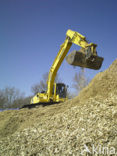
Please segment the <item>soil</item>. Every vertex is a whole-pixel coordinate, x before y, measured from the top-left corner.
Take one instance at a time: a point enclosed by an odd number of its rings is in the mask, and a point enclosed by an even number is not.
[[[44,107],[40,106],[36,108],[30,109],[12,110],[0,112],[0,156],[36,156],[40,156],[67,155],[65,156],[72,155],[102,155],[115,155],[115,152],[117,152],[117,58],[108,69],[104,71],[97,74],[87,87],[83,89],[77,97],[64,103],[57,104]],[[106,146],[106,150],[102,149]],[[87,148],[89,151],[86,150],[86,146]]]

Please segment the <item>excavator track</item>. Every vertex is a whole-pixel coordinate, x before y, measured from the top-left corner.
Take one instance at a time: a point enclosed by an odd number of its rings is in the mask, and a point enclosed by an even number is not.
[[[44,106],[52,105],[60,103],[61,102],[50,102],[48,103],[41,103],[29,104],[23,105],[20,109],[26,108],[30,109],[41,106],[46,107]]]

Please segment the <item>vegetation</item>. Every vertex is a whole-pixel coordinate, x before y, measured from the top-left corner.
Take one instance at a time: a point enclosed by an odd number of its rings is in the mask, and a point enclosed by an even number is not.
[[[26,95],[18,90],[20,89],[16,89],[15,87],[7,87],[3,89],[0,89],[0,109],[13,108],[19,108],[26,104],[29,104],[30,102],[31,96],[27,97],[23,96]],[[78,74],[76,73],[73,80],[73,88],[77,89],[76,90],[76,94],[77,93],[83,89],[88,83],[88,79],[86,78],[85,73],[83,68],[81,68],[80,72]],[[39,83],[35,84],[31,87],[31,90],[33,94],[34,95],[39,92],[41,92],[47,90],[47,85],[48,73],[44,73],[46,74],[43,74],[42,79]],[[57,83],[62,82],[62,81],[58,74],[57,75],[55,81]],[[68,89],[68,98],[70,98],[74,97],[74,96]]]
[[[84,68],[80,68],[80,70],[77,74],[76,72],[75,75],[73,79],[73,83],[72,87],[76,90],[76,94],[77,96],[79,92],[88,85],[89,81],[85,74],[85,69]]]
[[[25,97],[23,92],[22,94],[18,89],[17,89],[13,87],[7,87],[5,88],[0,90],[0,109],[13,108],[18,108],[25,104],[29,103],[29,101],[30,97]]]
[[[39,83],[34,84],[31,88],[31,90],[34,95],[39,92],[46,91],[47,90],[47,86],[48,74],[50,73],[46,72],[47,73],[43,74],[42,79]],[[58,73],[55,79],[56,84],[57,83],[62,82],[62,81],[59,76]]]

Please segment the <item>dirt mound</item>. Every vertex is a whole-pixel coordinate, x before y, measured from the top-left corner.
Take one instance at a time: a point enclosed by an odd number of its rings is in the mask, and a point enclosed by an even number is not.
[[[117,58],[108,69],[103,72],[98,73],[95,77],[85,89],[81,91],[80,95],[77,97],[75,98],[80,101],[85,100],[92,97],[94,98],[95,97],[100,98],[100,97],[104,99],[108,97],[109,95],[110,97],[112,93],[113,94],[117,95]]]
[[[55,155],[90,155],[115,155],[115,152],[117,152],[117,60],[115,60],[111,66],[106,70],[96,75],[95,77],[86,88],[82,90],[78,97],[74,98],[74,99],[62,104],[36,108],[31,110],[26,109],[22,110],[0,112],[0,155],[13,155],[11,156],[20,155]]]

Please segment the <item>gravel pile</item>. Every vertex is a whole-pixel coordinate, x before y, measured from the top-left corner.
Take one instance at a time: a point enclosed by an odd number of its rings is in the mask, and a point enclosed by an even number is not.
[[[56,155],[60,156],[64,155],[68,156],[91,155],[117,155],[117,92],[117,60],[115,60],[111,66],[107,70],[96,75],[96,76],[86,88],[81,92],[79,96],[65,103],[57,105],[36,108],[31,110],[26,109],[22,110],[0,112],[0,156],[44,156],[52,156]]]

